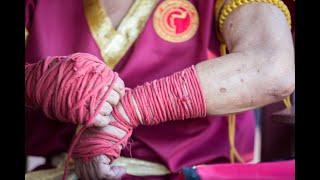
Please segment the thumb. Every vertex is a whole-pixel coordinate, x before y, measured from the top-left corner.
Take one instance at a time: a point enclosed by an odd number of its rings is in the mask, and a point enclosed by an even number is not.
[[[125,167],[119,166],[112,166],[111,169],[111,171],[113,171],[114,178],[117,179],[121,179],[122,176],[126,174],[126,170]]]

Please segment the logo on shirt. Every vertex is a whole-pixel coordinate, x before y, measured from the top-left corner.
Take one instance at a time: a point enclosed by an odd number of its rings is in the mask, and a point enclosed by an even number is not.
[[[199,24],[199,19],[197,11],[195,7],[189,1],[185,0],[165,0],[158,6],[154,14],[153,19],[153,26],[157,34],[163,39],[169,42],[183,42],[188,40],[192,38],[195,34],[198,28]]]

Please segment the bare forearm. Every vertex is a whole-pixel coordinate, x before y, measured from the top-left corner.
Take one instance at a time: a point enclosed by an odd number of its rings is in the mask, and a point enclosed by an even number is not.
[[[204,94],[208,114],[215,115],[226,114],[244,111],[266,105],[283,99],[293,91],[294,87],[293,81],[294,77],[291,72],[280,72],[276,70],[277,63],[272,64],[272,61],[263,55],[255,54],[255,52],[251,52],[245,53],[237,52],[216,59],[203,62],[196,65],[196,68]],[[287,66],[287,71],[291,71]],[[261,58],[258,62],[257,58]]]
[[[292,39],[289,27],[281,11],[272,5],[264,4],[250,4],[240,8],[230,15],[223,28],[223,32],[228,48],[231,53],[213,60],[204,61],[196,65],[197,70],[203,90],[208,110],[208,114],[225,114],[238,112],[251,109],[281,100],[290,94],[294,89],[294,55]]]

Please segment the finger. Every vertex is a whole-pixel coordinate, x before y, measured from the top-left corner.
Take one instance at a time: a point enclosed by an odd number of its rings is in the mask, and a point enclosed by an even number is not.
[[[97,175],[96,174],[93,166],[94,162],[92,161],[90,162],[88,162],[86,166],[89,178],[92,180],[98,179]]]
[[[83,162],[79,165],[81,165],[80,169],[81,173],[81,177],[85,180],[90,180],[89,175],[88,177],[88,173],[86,167],[87,162],[81,161]]]
[[[124,81],[120,78],[118,78],[115,83],[113,87],[114,90],[118,93],[119,93],[120,97],[122,97],[125,93],[125,85]]]
[[[112,125],[107,125],[109,126],[106,126],[101,129],[103,131],[101,132],[106,132],[106,133],[114,135],[118,137],[119,138],[123,138],[126,134],[126,132],[119,128]]]
[[[96,114],[98,115],[96,116],[94,121],[93,126],[100,127],[104,127],[108,125],[111,121],[110,117],[109,119],[108,116],[104,116],[100,114]]]
[[[125,168],[120,166],[111,166],[109,173],[105,178],[110,179],[121,179],[121,178],[126,172]]]
[[[129,117],[128,118],[127,114],[124,109],[122,105],[118,105],[120,106],[117,106],[118,110],[124,119],[128,122],[130,122]]]
[[[121,166],[114,166],[111,168],[115,170],[114,171],[118,174],[116,176],[117,179],[121,179],[121,177],[125,175],[127,172],[126,173],[126,168]]]
[[[81,180],[81,171],[79,165],[80,167],[80,163],[79,160],[76,160],[75,163],[75,172],[79,180],[80,178]]]
[[[94,169],[97,179],[103,179],[102,173],[100,171],[98,165],[98,161],[94,161],[94,163],[92,163]]]
[[[120,95],[115,91],[113,89],[110,93],[108,99],[107,97],[107,102],[111,104],[112,105],[117,105],[120,99]]]
[[[113,108],[112,107],[109,103],[105,102],[101,108],[99,113],[104,116],[108,115],[112,112]]]
[[[110,164],[111,161],[110,160],[106,155],[101,155],[97,157],[96,160],[97,162],[101,162],[105,164]]]
[[[109,89],[109,86],[104,86],[103,89],[102,88],[98,95],[98,98],[101,99],[104,97],[105,93],[107,93]]]
[[[110,160],[106,156],[102,155],[102,156],[95,157],[94,163],[95,165],[95,170],[98,178],[101,179],[105,179],[105,177],[108,171],[110,171],[110,164],[109,166]]]

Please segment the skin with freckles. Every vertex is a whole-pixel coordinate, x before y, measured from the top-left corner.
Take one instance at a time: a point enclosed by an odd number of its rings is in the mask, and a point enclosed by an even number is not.
[[[208,115],[222,115],[240,112],[252,109],[282,100],[293,92],[295,84],[294,67],[294,51],[291,33],[285,17],[279,9],[272,5],[263,3],[255,3],[240,7],[233,12],[227,19],[222,29],[222,33],[230,53],[227,55],[211,60],[203,61],[195,66],[202,87],[207,109]],[[77,175],[83,179],[119,179],[124,172],[123,169],[110,166],[108,157],[101,155],[88,162],[84,162],[81,160],[75,160]],[[108,125],[109,128],[100,129],[120,137],[124,136],[123,132],[115,127]],[[122,109],[121,102],[116,108]],[[110,115],[108,117],[111,121],[115,119]],[[124,111],[122,111],[123,116],[126,117]]]

